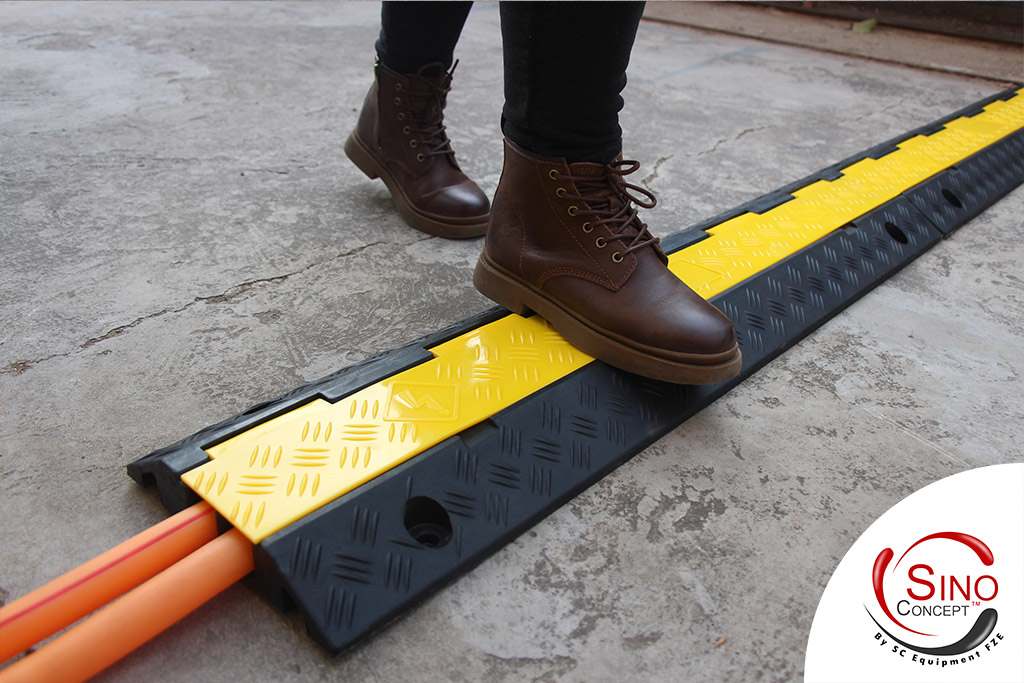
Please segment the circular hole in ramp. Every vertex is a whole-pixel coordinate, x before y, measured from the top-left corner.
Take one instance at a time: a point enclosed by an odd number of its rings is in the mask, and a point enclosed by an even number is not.
[[[958,209],[962,209],[963,205],[961,201],[956,194],[949,190],[945,188],[941,189],[941,193],[945,200],[952,206]]]
[[[453,531],[451,520],[447,512],[438,501],[432,498],[423,496],[416,496],[406,501],[404,515],[404,526],[412,538],[425,547],[436,548],[442,547],[450,541]]]
[[[905,232],[892,222],[885,222],[885,229],[886,231],[892,239],[901,244],[907,244],[909,240]]]

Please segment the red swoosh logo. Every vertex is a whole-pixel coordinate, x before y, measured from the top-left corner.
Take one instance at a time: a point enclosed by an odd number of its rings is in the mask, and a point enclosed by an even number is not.
[[[934,634],[925,633],[911,628],[903,624],[893,615],[888,606],[885,599],[883,587],[883,581],[884,573],[894,555],[893,551],[889,548],[884,548],[876,558],[872,571],[872,582],[876,598],[882,610],[891,621],[907,631],[925,636],[934,636]]]
[[[908,548],[894,566],[894,569],[911,550],[918,545],[926,541],[934,539],[945,539],[959,542],[966,546],[975,552],[981,562],[986,566],[991,566],[994,561],[994,555],[987,545],[979,539],[971,535],[960,532],[950,532],[949,531],[936,533],[923,537],[917,541]]]

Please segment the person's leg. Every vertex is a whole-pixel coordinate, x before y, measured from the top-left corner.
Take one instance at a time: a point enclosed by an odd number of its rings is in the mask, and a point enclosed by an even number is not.
[[[445,71],[451,68],[455,47],[472,6],[472,2],[396,2],[384,1],[382,5],[381,29],[376,45],[377,56],[384,65],[398,73],[410,74],[429,64],[441,64]]]
[[[382,12],[382,27],[377,43],[378,62],[375,66],[375,80],[366,97],[356,128],[345,143],[345,153],[370,179],[380,178],[385,182],[402,217],[410,226],[433,235],[454,238],[478,237],[486,231],[490,202],[477,185],[463,173],[457,162],[444,126],[443,113],[453,71],[453,51],[471,6],[471,2],[384,2]]]
[[[640,2],[602,2],[586,3],[564,2],[503,2],[500,9],[505,69],[505,102],[502,118],[502,128],[505,135],[523,149],[546,156],[562,157],[570,161],[610,162],[621,150],[621,131],[617,116],[623,106],[622,91],[626,84],[626,70],[644,4]]]
[[[493,201],[485,245],[473,276],[478,290],[516,313],[536,312],[583,352],[622,369],[656,379],[681,383],[717,383],[738,374],[742,357],[731,322],[669,271],[666,256],[637,213],[639,208],[652,208],[656,202],[650,192],[623,179],[640,168],[638,162],[621,160],[621,132],[618,121],[628,61],[643,3],[503,3],[501,7],[507,89],[502,126],[506,136],[504,167]]]

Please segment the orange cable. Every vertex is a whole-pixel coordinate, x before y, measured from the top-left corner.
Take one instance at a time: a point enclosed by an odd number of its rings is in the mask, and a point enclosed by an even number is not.
[[[78,682],[92,677],[174,624],[252,571],[254,567],[252,543],[236,529],[232,529],[138,586],[40,649],[15,662],[5,670],[0,670],[0,683],[37,683],[45,681]]]
[[[65,627],[157,574],[213,539],[217,537],[216,517],[212,508],[205,502],[200,502],[131,538],[8,605],[0,609],[0,663]]]

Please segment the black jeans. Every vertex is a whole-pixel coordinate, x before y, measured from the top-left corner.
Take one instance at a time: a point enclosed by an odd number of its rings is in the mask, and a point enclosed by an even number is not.
[[[624,104],[621,93],[626,84],[626,70],[644,2],[502,2],[500,8],[503,46],[505,102],[501,122],[502,132],[517,145],[542,156],[564,157],[569,161],[609,162],[621,151],[622,143],[618,115]],[[379,59],[385,66],[401,73],[411,73],[431,63],[451,67],[455,45],[473,3],[469,2],[383,2],[382,27],[376,46]]]

